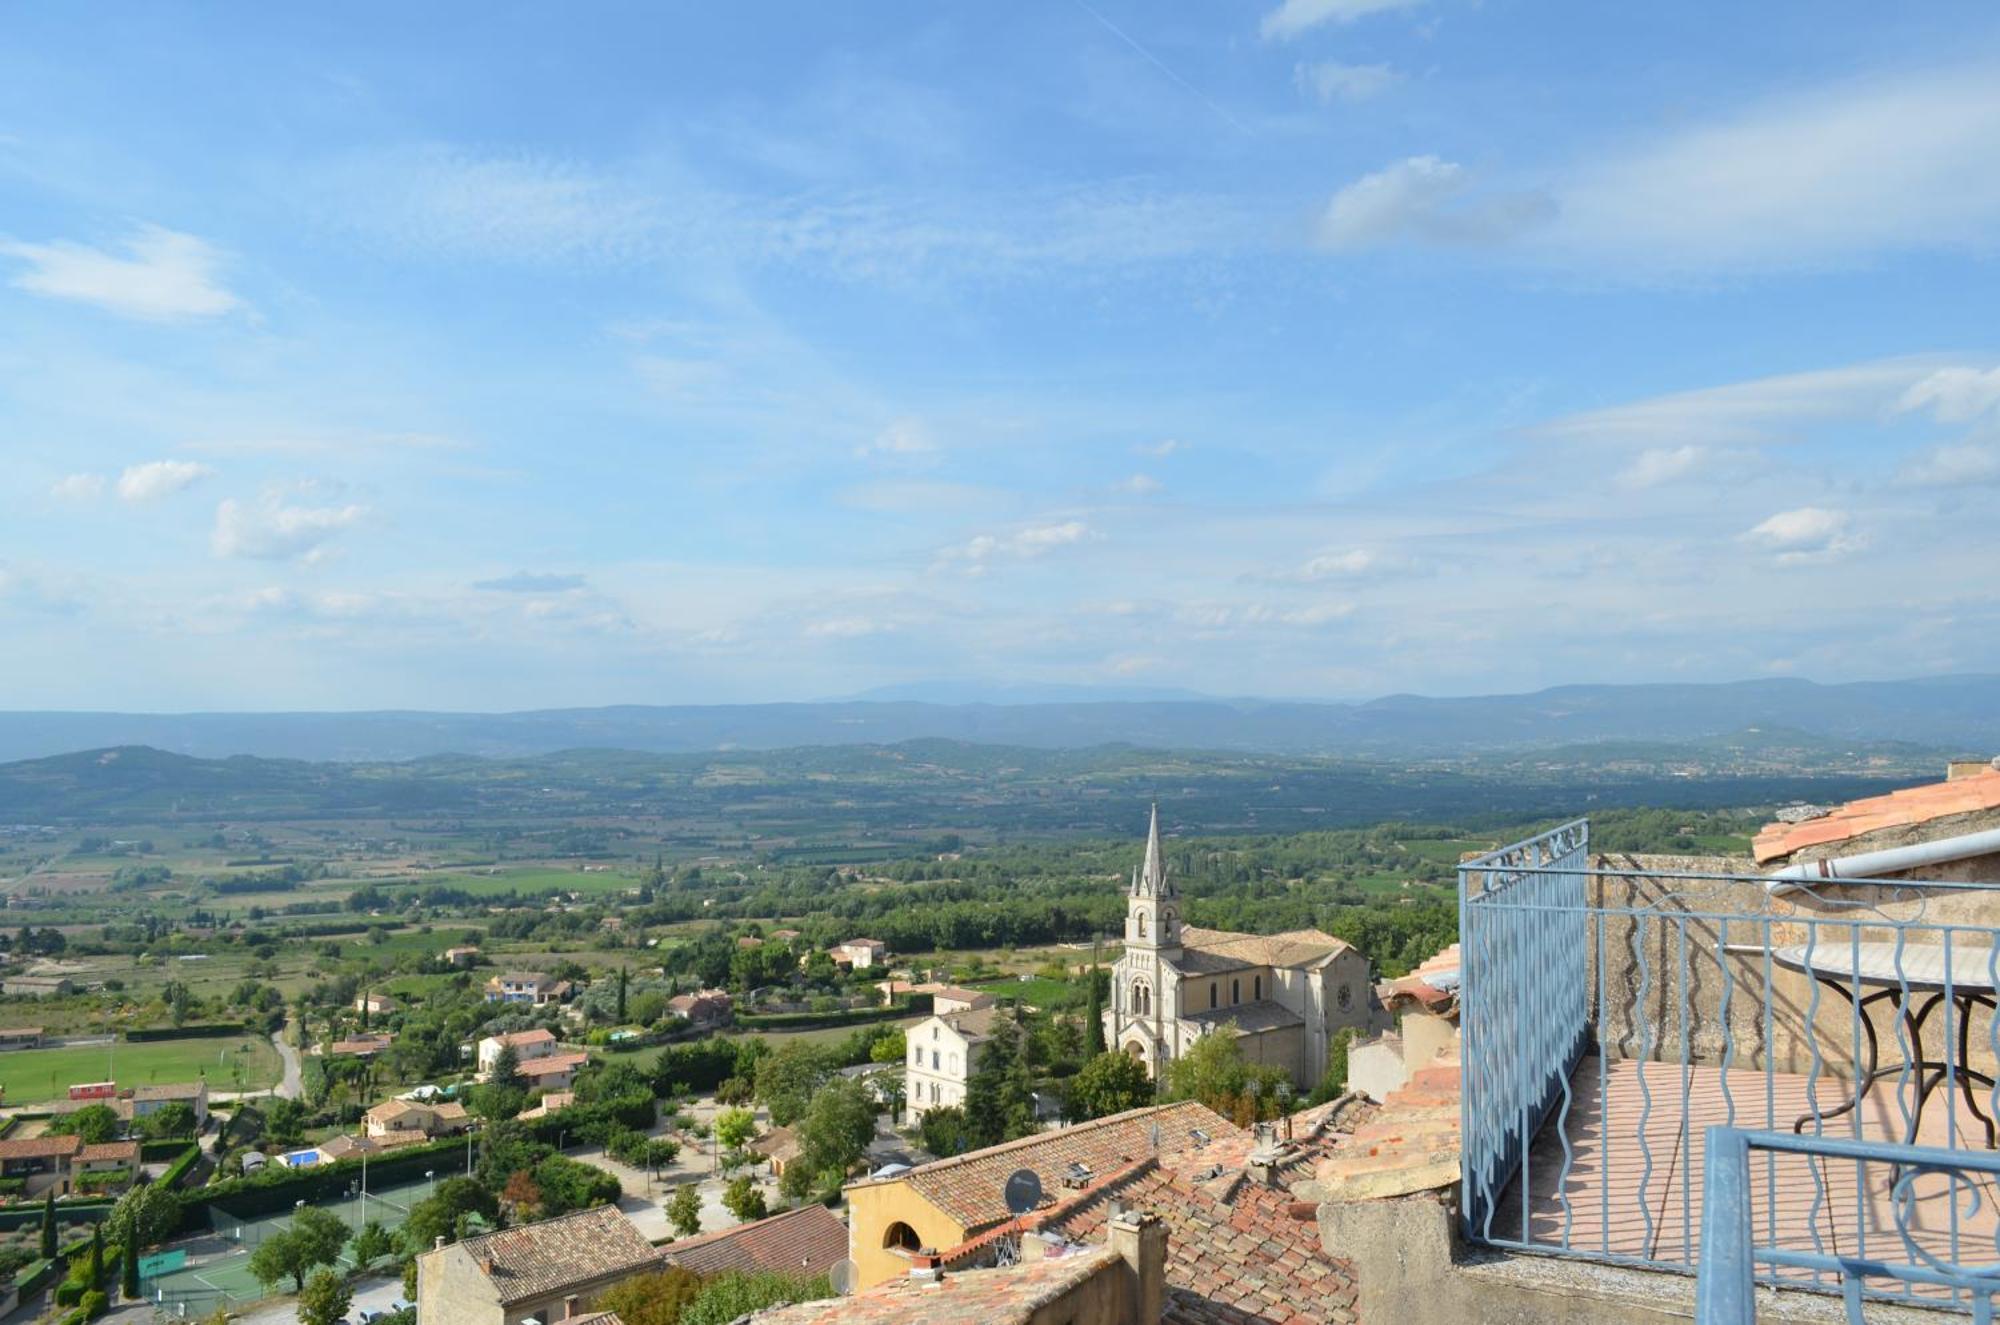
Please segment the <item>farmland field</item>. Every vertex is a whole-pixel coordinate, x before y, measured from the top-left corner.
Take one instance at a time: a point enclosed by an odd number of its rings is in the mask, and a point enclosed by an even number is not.
[[[242,1036],[67,1047],[0,1053],[0,1085],[6,1105],[32,1104],[63,1098],[69,1085],[113,1079],[122,1087],[188,1082],[205,1073],[213,1091],[262,1089],[278,1082],[280,1069],[279,1057],[266,1039]],[[233,1069],[238,1066],[242,1072],[240,1087]]]

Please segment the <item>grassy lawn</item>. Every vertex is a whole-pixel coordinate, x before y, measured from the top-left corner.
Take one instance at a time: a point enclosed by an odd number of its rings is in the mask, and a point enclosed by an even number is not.
[[[1086,996],[1086,987],[1037,976],[1026,979],[1014,978],[980,982],[980,991],[993,994],[997,998],[1022,1000],[1031,1005],[1046,1009],[1067,1007],[1071,1000],[1081,1001]]]
[[[0,1053],[0,1079],[6,1105],[31,1104],[63,1098],[69,1085],[111,1079],[106,1068],[115,1068],[115,1079],[121,1087],[188,1082],[205,1073],[212,1090],[238,1090],[234,1067],[242,1067],[242,1090],[268,1087],[278,1081],[281,1061],[266,1039],[247,1037],[208,1038],[32,1050]]]

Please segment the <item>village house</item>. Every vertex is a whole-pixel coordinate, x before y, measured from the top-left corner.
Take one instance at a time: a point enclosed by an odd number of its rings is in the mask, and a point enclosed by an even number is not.
[[[73,1181],[87,1175],[123,1171],[129,1176],[137,1173],[141,1162],[141,1146],[136,1140],[122,1140],[81,1146],[69,1160],[69,1168]]]
[[[354,1011],[369,1017],[386,1016],[395,1011],[397,1006],[394,1000],[388,995],[370,992],[357,995],[352,1006]]]
[[[829,954],[835,963],[847,966],[854,970],[866,970],[882,963],[886,958],[889,949],[882,941],[870,938],[855,938],[834,946]]]
[[[370,1059],[387,1049],[393,1042],[393,1035],[384,1032],[362,1034],[332,1042],[326,1046],[324,1052],[326,1056],[352,1057]]]
[[[575,1073],[589,1062],[587,1054],[580,1052],[552,1055],[521,1062],[519,1073],[526,1087],[531,1091],[564,1092],[570,1091],[575,1082]]]
[[[906,1032],[909,1057],[906,1079],[906,1100],[911,1124],[919,1123],[926,1112],[938,1107],[964,1106],[968,1079],[976,1070],[978,1056],[990,1037],[995,1018],[1004,1014],[990,1006],[974,1011],[932,1016]]]
[[[787,1126],[774,1128],[751,1141],[746,1148],[749,1153],[767,1161],[773,1177],[782,1178],[787,1168],[801,1153],[802,1148],[793,1129]]]
[[[209,1116],[208,1099],[208,1085],[204,1079],[191,1083],[179,1083],[135,1087],[131,1093],[132,1116],[135,1121],[147,1118],[168,1105],[178,1103],[187,1105],[194,1115],[197,1131],[205,1127]]]
[[[695,993],[678,994],[669,1000],[667,1006],[668,1013],[696,1027],[705,1027],[723,1024],[729,1020],[733,1011],[733,1000],[726,991],[719,989],[703,989]]]
[[[989,992],[948,985],[936,985],[927,987],[919,986],[918,993],[928,991],[932,998],[932,1010],[935,1015],[946,1016],[956,1013],[977,1011],[995,1006],[995,996]]]
[[[588,1313],[605,1290],[626,1278],[661,1268],[661,1254],[617,1207],[606,1205],[475,1237],[426,1251],[417,1257],[417,1325],[518,1325],[531,1320],[550,1325]]]
[[[1368,961],[1347,943],[1314,928],[1260,936],[1183,925],[1178,891],[1166,868],[1156,806],[1151,817],[1143,862],[1131,879],[1123,951],[1113,968],[1110,1005],[1103,1013],[1106,1044],[1141,1061],[1155,1078],[1203,1035],[1225,1031],[1235,1036],[1248,1062],[1281,1068],[1300,1092],[1312,1090],[1325,1075],[1332,1039],[1344,1029],[1365,1031],[1372,1021]]]
[[[59,1179],[67,1175],[71,1158],[81,1150],[82,1143],[76,1135],[46,1135],[41,1137],[0,1139],[0,1178],[33,1178],[40,1175],[53,1174]]]
[[[446,964],[460,968],[468,968],[476,964],[480,956],[481,950],[478,946],[463,945],[447,948],[442,955],[442,959]]]
[[[465,1107],[458,1102],[428,1103],[405,1099],[392,1099],[372,1107],[363,1116],[365,1134],[372,1138],[412,1135],[426,1139],[457,1133],[469,1125]]]
[[[564,1001],[572,990],[569,982],[556,980],[544,973],[516,971],[507,971],[489,978],[484,987],[484,1001],[541,1006]]]
[[[490,1073],[504,1049],[511,1048],[514,1052],[518,1063],[524,1064],[532,1060],[551,1056],[557,1052],[558,1043],[554,1033],[544,1027],[515,1032],[482,1038],[478,1043],[477,1062],[479,1075],[483,1079]]]
[[[705,1278],[730,1271],[747,1273],[772,1272],[813,1277],[828,1272],[848,1255],[848,1228],[838,1215],[819,1202],[810,1202],[796,1209],[777,1213],[765,1219],[672,1242],[659,1249],[664,1260]]]
[[[572,1105],[575,1100],[574,1093],[565,1091],[547,1093],[540,1098],[534,1106],[524,1110],[518,1116],[524,1120],[539,1119],[560,1111]]]

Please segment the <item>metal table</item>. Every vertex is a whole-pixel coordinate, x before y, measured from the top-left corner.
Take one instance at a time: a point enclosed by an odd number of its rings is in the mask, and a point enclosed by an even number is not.
[[[1793,1123],[1798,1134],[1809,1120],[1825,1121],[1855,1110],[1876,1080],[1914,1070],[1918,1077],[1918,1094],[1903,1143],[1915,1144],[1926,1102],[1936,1087],[1954,1078],[1970,1112],[1984,1125],[1988,1149],[1996,1145],[1996,1123],[1981,1107],[1973,1089],[1974,1083],[1993,1089],[1994,1079],[1969,1067],[1970,1026],[1975,1006],[2000,1012],[2000,988],[1991,947],[1953,943],[1947,972],[1945,946],[1936,944],[1832,941],[1771,949],[1773,962],[1811,976],[1820,986],[1835,991],[1853,1006],[1867,1043],[1866,1070],[1857,1074],[1853,1098],[1829,1113],[1808,1112]],[[1898,1006],[1915,1061],[1880,1067],[1878,1038],[1867,1009],[1883,1001]],[[1955,1053],[1947,1035],[1944,1061],[1925,1059],[1922,1032],[1933,1011],[1948,999],[1956,1008],[1958,1021]]]

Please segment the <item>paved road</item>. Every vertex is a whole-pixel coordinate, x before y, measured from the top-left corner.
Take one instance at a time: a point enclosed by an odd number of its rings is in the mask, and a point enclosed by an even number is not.
[[[275,1092],[279,1097],[297,1099],[302,1094],[302,1061],[298,1050],[293,1043],[295,1024],[290,1018],[271,1038],[284,1064],[283,1077]]]

